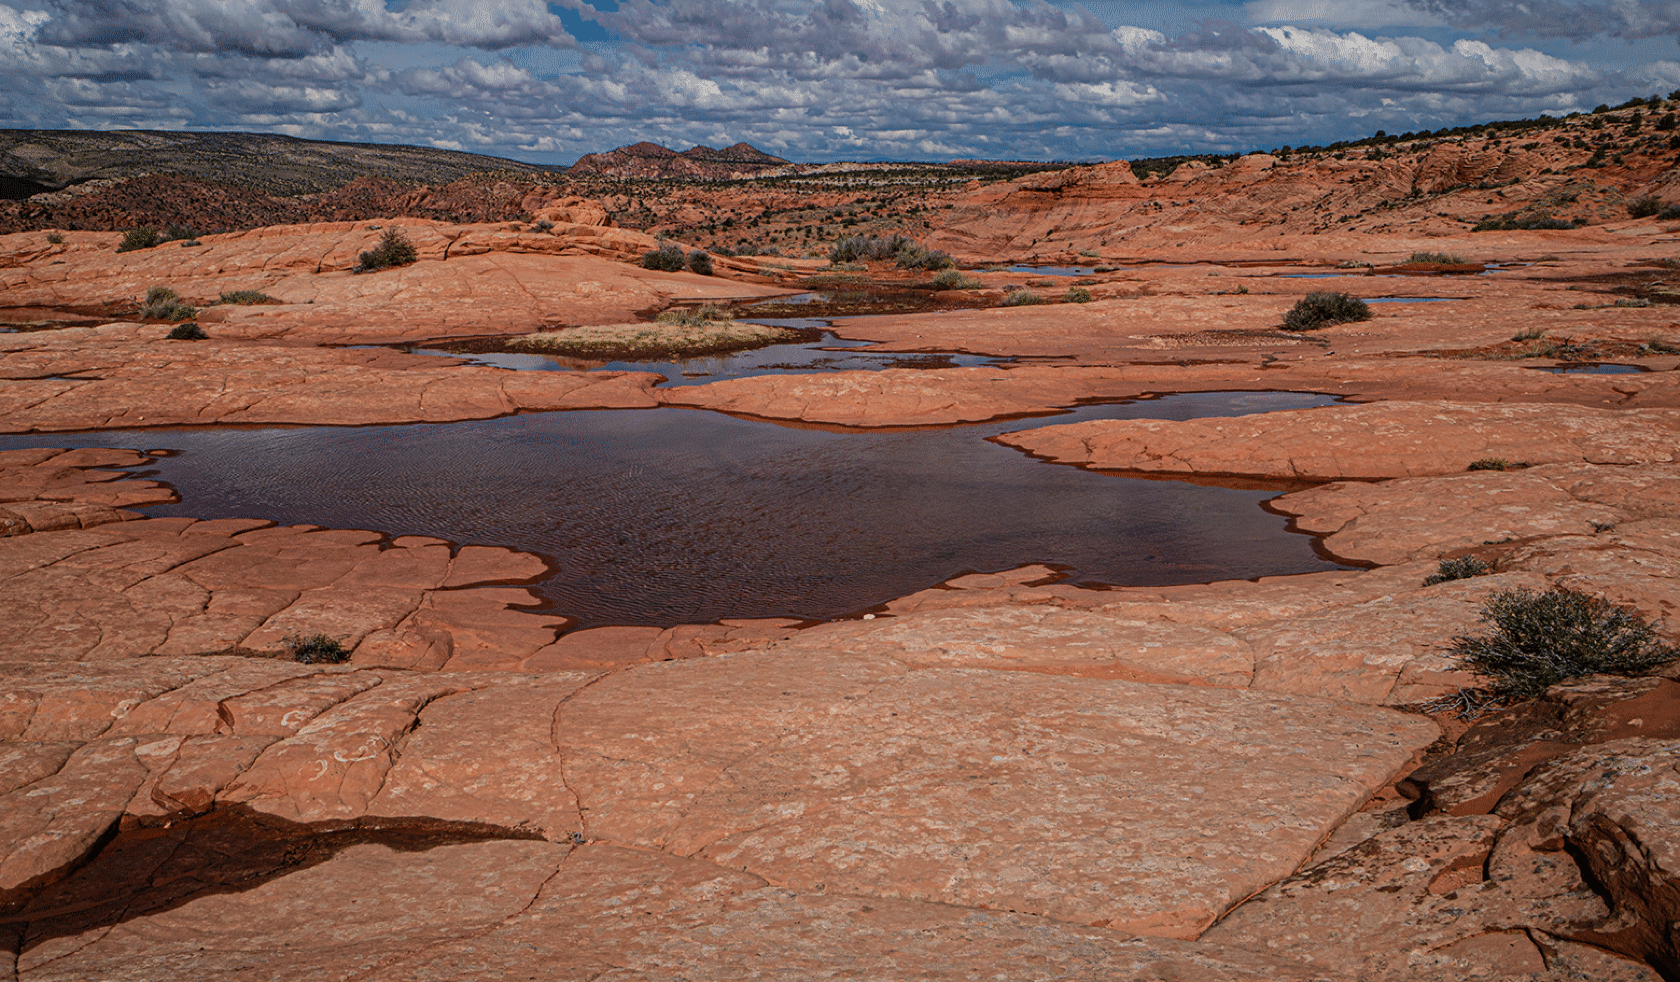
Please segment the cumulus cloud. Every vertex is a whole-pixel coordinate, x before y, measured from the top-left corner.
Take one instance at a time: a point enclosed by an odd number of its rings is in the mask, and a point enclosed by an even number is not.
[[[795,159],[938,156],[1089,158],[1292,145],[1581,107],[1680,86],[1675,62],[1607,63],[1589,45],[1556,54],[1498,39],[1527,29],[1521,11],[1580,14],[1570,31],[1631,37],[1662,31],[1680,0],[1467,0],[1249,0],[1186,0],[1180,9],[1241,17],[1243,24],[1211,17],[1188,26],[1118,23],[1115,12],[1140,8],[1106,3],[1108,24],[1068,0],[688,0],[390,0],[0,0],[0,70],[9,73],[0,125],[159,125],[262,129],[302,136],[450,146],[555,162],[640,139],[677,144],[747,141]]]
[[[1564,0],[1403,0],[1409,7],[1433,15],[1454,26],[1469,29],[1488,29],[1506,35],[1584,39],[1602,35],[1630,39],[1670,36],[1680,39],[1680,0],[1589,0],[1583,3]]]

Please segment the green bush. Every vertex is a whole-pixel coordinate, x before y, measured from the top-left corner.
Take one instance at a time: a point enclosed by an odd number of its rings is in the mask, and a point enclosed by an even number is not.
[[[334,664],[346,662],[352,653],[338,640],[323,634],[316,634],[311,636],[294,636],[286,638],[282,643],[293,660],[305,664]]]
[[[140,226],[126,232],[116,250],[119,253],[155,247],[162,241],[161,235],[155,227],[149,226]]]
[[[1535,327],[1526,329],[1512,336],[1511,340],[1515,342],[1530,341],[1543,339],[1547,332],[1542,328]]]
[[[942,250],[930,250],[916,243],[911,243],[894,252],[895,263],[899,268],[910,269],[920,269],[932,271],[952,269],[956,266],[954,258]]]
[[[1411,263],[1438,264],[1460,265],[1465,263],[1463,257],[1456,254],[1438,252],[1414,251],[1406,262]]]
[[[687,259],[682,249],[671,243],[663,243],[659,247],[644,254],[641,262],[642,268],[670,272],[681,272],[685,267]]]
[[[960,290],[977,289],[983,285],[981,281],[954,269],[950,269],[938,273],[931,281],[931,286],[936,290]]]
[[[171,340],[189,340],[193,341],[206,339],[209,337],[195,321],[175,326],[166,337]]]
[[[1083,287],[1077,286],[1069,289],[1063,296],[1063,301],[1070,303],[1089,303],[1094,299],[1091,291]]]
[[[1424,581],[1425,586],[1486,575],[1493,571],[1491,566],[1477,557],[1467,555],[1454,558],[1441,560],[1438,564],[1437,572],[1426,577]]]
[[[1369,320],[1373,316],[1369,307],[1364,301],[1344,293],[1334,292],[1312,292],[1303,298],[1285,315],[1284,326],[1287,331],[1307,331],[1343,323]]]
[[[66,241],[61,233],[55,231],[49,233],[46,237],[47,243],[57,245],[62,244]]]
[[[1039,305],[1049,303],[1046,298],[1029,290],[1018,288],[1008,291],[1002,301],[1002,306]]]
[[[358,271],[372,271],[411,264],[417,260],[417,251],[401,229],[391,228],[384,231],[377,246],[372,250],[360,252]]]
[[[832,263],[894,259],[902,248],[920,248],[915,241],[903,235],[894,234],[885,237],[867,236],[848,236],[841,239],[831,248],[828,259]]]
[[[1484,220],[1472,227],[1472,232],[1514,230],[1543,230],[1547,229],[1566,230],[1576,227],[1574,223],[1554,218],[1546,212],[1536,212],[1524,217],[1514,212]]]
[[[1646,194],[1629,202],[1627,209],[1630,216],[1637,219],[1658,216],[1664,209],[1664,204],[1658,197],[1652,194]]]
[[[1632,676],[1644,674],[1680,657],[1680,649],[1663,641],[1654,627],[1635,611],[1611,604],[1607,599],[1556,587],[1541,595],[1525,589],[1497,592],[1484,603],[1481,620],[1493,626],[1493,633],[1485,637],[1456,636],[1451,647],[1466,667],[1490,679],[1492,694],[1508,699],[1532,698],[1543,694],[1547,688],[1568,679],[1593,674]]]
[[[149,320],[183,321],[197,314],[198,310],[182,301],[178,294],[168,287],[154,286],[148,290],[144,304],[139,313],[140,319]]]
[[[1471,471],[1504,471],[1521,467],[1504,458],[1492,457],[1494,458],[1482,458],[1472,462],[1467,468]]]
[[[256,290],[237,290],[220,294],[218,303],[224,305],[254,305],[272,302],[275,298]]]
[[[696,250],[687,256],[687,265],[690,271],[700,275],[713,276],[713,267],[710,255],[705,250]]]
[[[196,234],[191,227],[180,224],[171,224],[166,226],[161,235],[161,241],[165,242],[174,241],[196,241]]]

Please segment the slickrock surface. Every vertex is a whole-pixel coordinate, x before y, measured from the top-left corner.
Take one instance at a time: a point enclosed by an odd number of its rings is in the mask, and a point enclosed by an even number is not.
[[[574,980],[684,979],[1093,978],[1125,982],[1180,978],[1211,982],[1312,982],[1335,977],[1276,958],[1207,944],[1147,938],[1014,914],[892,899],[799,893],[714,864],[610,846],[495,841],[438,845],[422,852],[372,841],[344,847],[274,879],[284,862],[264,854],[248,864],[263,879],[173,905],[140,901],[133,916],[110,928],[84,928],[72,915],[40,924],[36,944],[19,960],[20,978],[35,982],[66,982],[91,978],[143,982],[186,975],[207,979],[435,982],[499,978]],[[136,872],[198,886],[187,857],[158,856]],[[462,898],[441,908],[438,897]]]
[[[142,517],[132,507],[179,501],[173,490],[155,482],[136,479],[122,470],[104,469],[138,466],[147,462],[147,456],[133,451],[94,448],[85,450],[52,449],[0,451],[0,537],[36,532],[83,528]]]
[[[113,250],[121,236],[110,233],[70,233],[62,245],[50,245],[39,232],[0,237],[0,294],[6,307],[103,308],[115,318],[138,309],[149,287],[168,286],[191,305],[205,307],[198,319],[214,337],[297,337],[317,343],[388,343],[452,336],[527,332],[562,325],[623,322],[675,300],[765,296],[781,291],[721,278],[646,270],[629,263],[656,244],[651,237],[622,229],[567,223],[546,234],[518,224],[461,226],[407,219],[389,223],[335,223],[278,227],[207,236],[191,247],[175,242],[120,254]],[[374,248],[387,228],[401,229],[420,254],[415,265],[354,275],[359,253]],[[212,306],[223,292],[253,289],[277,299],[279,304]]]
[[[322,348],[251,341],[168,341],[166,326],[115,325],[0,336],[0,431],[20,432],[227,423],[304,423],[322,425],[361,425],[482,419],[523,411],[596,408],[649,408],[657,404],[650,390],[659,378],[647,373],[514,372],[383,349]]]
[[[1503,363],[1411,359],[1376,362],[1330,362],[1319,356],[1295,362],[1255,364],[1138,365],[1110,367],[1049,367],[1041,365],[760,376],[660,390],[661,403],[758,417],[860,427],[949,424],[1021,415],[1051,414],[1074,404],[1131,399],[1164,393],[1231,390],[1319,392],[1354,401],[1428,398],[1483,402],[1549,404],[1560,428],[1569,429],[1574,407],[1680,408],[1680,373],[1666,372],[1628,376],[1554,375]],[[1228,466],[1251,467],[1233,448]],[[1591,412],[1575,427],[1591,427]],[[1304,443],[1318,434],[1304,431],[1299,438]],[[1203,427],[1222,424],[1200,420]]]
[[[116,823],[161,824],[225,802],[291,823],[322,827],[466,824],[562,842],[581,837],[703,859],[803,892],[906,899],[1006,910],[1166,937],[1193,938],[1227,907],[1292,870],[1317,842],[1439,733],[1429,721],[1376,708],[1218,690],[941,669],[918,671],[886,658],[749,653],[633,667],[592,682],[590,674],[416,673],[232,658],[160,659],[68,669],[11,666],[9,734],[30,757],[18,765],[7,807],[14,846],[0,865],[0,888],[15,898],[63,873]]]
[[[1452,473],[1466,470],[1474,462],[1491,459],[1534,464],[1567,463],[1628,464],[1675,461],[1680,454],[1680,410],[1598,410],[1577,406],[1395,401],[1363,406],[1335,406],[1234,418],[1179,421],[1147,420],[1093,420],[999,436],[999,441],[1053,461],[1105,470],[1206,477],[1235,476],[1283,480],[1366,480]]]

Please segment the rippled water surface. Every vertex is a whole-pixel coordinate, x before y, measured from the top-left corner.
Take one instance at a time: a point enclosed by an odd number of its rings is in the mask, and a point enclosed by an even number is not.
[[[864,433],[795,428],[682,409],[542,413],[463,423],[347,428],[325,427],[135,431],[0,437],[0,446],[113,446],[180,451],[149,470],[180,489],[183,503],[149,509],[153,515],[238,516],[443,537],[464,544],[502,545],[543,554],[559,571],[537,587],[555,609],[589,624],[659,624],[759,616],[827,617],[858,610],[974,570],[993,571],[1040,561],[1070,566],[1077,581],[1159,585],[1334,568],[1313,554],[1309,537],[1285,531],[1285,520],[1259,507],[1273,493],[1114,477],[1046,463],[984,439],[995,433],[1080,419],[1228,415],[1323,404],[1326,397],[1273,393],[1222,393],[1087,408],[1063,416],[928,430]]]

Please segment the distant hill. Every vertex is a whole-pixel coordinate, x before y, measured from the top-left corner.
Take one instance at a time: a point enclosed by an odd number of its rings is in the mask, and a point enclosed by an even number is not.
[[[746,177],[775,168],[789,166],[789,161],[763,152],[743,142],[720,150],[705,146],[697,146],[680,153],[650,142],[642,142],[610,151],[584,155],[566,172],[573,177],[592,175],[622,178],[690,178],[712,180]]]
[[[332,191],[360,177],[379,177],[407,183],[439,185],[487,171],[541,174],[557,169],[484,155],[422,147],[313,141],[271,134],[143,131],[0,130],[0,198],[19,199],[92,180],[122,180],[147,175],[175,175],[283,196]]]

